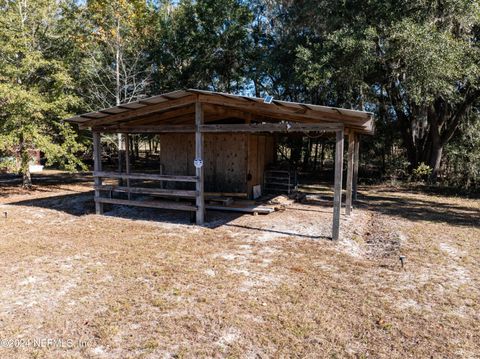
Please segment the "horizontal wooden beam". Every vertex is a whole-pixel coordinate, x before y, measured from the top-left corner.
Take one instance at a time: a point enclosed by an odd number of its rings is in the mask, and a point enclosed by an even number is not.
[[[334,132],[343,129],[343,124],[325,123],[317,123],[313,124],[309,123],[300,123],[289,122],[285,123],[275,123],[231,124],[223,124],[201,125],[201,132],[274,132],[305,132],[328,131]]]
[[[142,194],[159,195],[166,196],[179,197],[194,198],[196,194],[196,190],[182,190],[168,189],[156,188],[134,187],[114,186],[104,185],[99,186],[94,186],[94,189],[98,190],[119,192],[126,193]]]
[[[167,175],[162,175],[139,173],[133,173],[129,174],[116,172],[95,171],[93,175],[94,177],[109,178],[134,179],[157,180],[162,181],[185,182],[191,182],[195,183],[197,180],[197,176],[189,176]]]
[[[303,123],[289,122],[287,123],[270,123],[236,124],[205,124],[200,126],[201,132],[206,133],[245,132],[249,133],[262,132],[308,132],[329,131],[334,132],[344,128],[343,124],[339,123]],[[137,126],[114,126],[101,128],[97,127],[94,128],[95,131],[108,132],[148,133],[193,133],[195,130],[193,125],[139,125]]]
[[[228,211],[232,212],[249,213],[268,214],[274,212],[275,210],[274,208],[263,206],[254,206],[242,207],[224,206],[210,205],[206,205],[206,209],[212,210],[216,210],[224,212],[228,212]]]
[[[188,211],[196,211],[196,206],[192,205],[185,204],[181,204],[176,202],[164,201],[143,201],[131,200],[115,199],[109,198],[95,197],[95,203],[102,203],[122,205],[137,206],[141,207],[154,208],[166,209]]]
[[[93,127],[92,130],[97,131],[104,133],[161,133],[193,133],[195,130],[193,124],[191,125],[148,125],[126,126],[117,126]]]

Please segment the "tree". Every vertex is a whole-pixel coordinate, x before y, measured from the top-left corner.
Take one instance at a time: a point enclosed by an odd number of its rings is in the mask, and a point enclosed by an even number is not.
[[[77,142],[77,134],[69,125],[60,121],[71,113],[68,111],[80,101],[73,93],[74,85],[64,64],[53,50],[60,36],[56,31],[56,24],[59,18],[59,2],[52,0],[38,0],[31,4],[28,0],[2,1],[0,3],[1,12],[0,23],[0,150],[20,158],[20,172],[23,177],[23,185],[28,187],[32,184],[29,169],[32,150],[40,150],[44,152],[49,164],[58,163],[72,171],[83,164],[75,157],[76,152],[83,150],[83,146]]]
[[[436,178],[439,172],[443,148],[452,139],[460,124],[470,116],[471,109],[480,100],[480,58],[478,37],[480,14],[478,3],[465,0],[435,1],[352,1],[341,3],[334,1],[324,1],[283,2],[287,24],[298,31],[296,73],[306,87],[306,94],[311,98],[323,103],[356,108],[366,107],[389,118],[389,122],[399,130],[408,155],[411,170],[423,161],[433,168],[432,177]]]
[[[156,34],[151,44],[153,61],[156,69],[155,78],[155,85],[156,93],[186,87],[204,88],[218,91],[237,92],[242,90],[246,80],[245,76],[247,72],[247,57],[251,47],[248,29],[252,16],[248,7],[242,2],[238,0],[201,0],[197,1],[185,0],[178,5],[166,4],[158,13],[156,28]]]
[[[133,101],[146,95],[151,81],[152,68],[148,60],[148,53],[147,41],[152,37],[152,28],[151,24],[154,8],[150,3],[140,0],[131,1],[121,0],[112,2],[101,0],[90,0],[78,9],[79,17],[83,26],[83,30],[77,38],[77,45],[83,53],[83,61],[80,67],[82,86],[86,91],[85,96],[89,107],[93,108],[113,106]]]
[[[391,29],[390,41],[385,52],[385,66],[390,80],[385,87],[398,120],[410,163],[415,167],[421,162],[425,162],[433,169],[432,178],[438,177],[444,147],[452,138],[462,122],[466,121],[471,113],[471,108],[480,98],[480,48],[475,44],[476,32],[475,26],[480,26],[480,19],[478,10],[464,2],[457,1],[443,6],[440,2],[437,7],[430,8],[432,16],[420,23],[407,18]]]

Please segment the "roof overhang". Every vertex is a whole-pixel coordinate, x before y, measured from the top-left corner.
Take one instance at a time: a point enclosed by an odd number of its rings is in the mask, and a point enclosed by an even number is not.
[[[150,132],[154,132],[155,126],[178,125],[192,123],[193,125],[196,101],[202,103],[205,111],[205,123],[211,123],[231,118],[247,119],[253,122],[278,122],[321,123],[342,124],[345,129],[365,134],[374,134],[374,128],[373,113],[333,107],[274,100],[270,103],[265,103],[264,99],[260,98],[192,89],[176,91],[80,115],[70,118],[65,121],[78,124],[81,128],[88,128],[107,131],[112,128],[121,133],[122,128],[127,128],[132,131],[150,126]]]

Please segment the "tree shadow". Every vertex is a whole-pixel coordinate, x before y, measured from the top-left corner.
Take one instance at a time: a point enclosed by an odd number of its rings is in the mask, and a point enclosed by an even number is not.
[[[7,205],[36,207],[63,212],[78,217],[86,215],[95,214],[94,191],[79,192],[61,195],[44,197],[18,201],[14,202],[7,202]],[[137,207],[139,206],[112,205],[104,204],[104,215],[108,217],[114,217],[133,220],[137,220],[178,224],[194,224],[194,218],[195,212],[190,212],[164,209]],[[216,228],[232,221],[245,214],[239,213],[215,211],[207,211],[206,216],[206,227],[211,228]]]
[[[332,237],[326,236],[318,236],[303,234],[295,232],[283,231],[270,229],[266,228],[262,228],[244,225],[232,224],[228,223],[224,226],[231,227],[240,228],[249,230],[263,232],[281,234],[287,236],[299,237],[303,238],[314,239],[327,239],[331,241]]]
[[[378,194],[367,194],[361,196],[356,203],[361,206],[393,217],[401,217],[413,221],[429,221],[443,223],[460,226],[471,226],[480,227],[480,206],[478,209],[449,203],[442,203],[421,199],[405,198],[401,198]]]
[[[480,191],[472,191],[456,187],[437,186],[433,185],[418,184],[416,185],[412,184],[410,185],[402,185],[400,188],[396,187],[388,187],[382,190],[382,192],[393,192],[393,193],[401,191],[401,192],[415,194],[426,194],[437,195],[445,197],[453,197],[458,198],[459,196],[472,199],[480,199]]]
[[[86,192],[77,192],[68,194],[53,196],[49,196],[38,198],[17,201],[15,202],[6,202],[8,205],[25,206],[42,208],[60,211],[75,216],[81,216],[91,214],[95,212],[95,207],[93,199],[94,190]]]
[[[22,183],[22,176],[15,174],[0,174],[0,198],[6,198],[12,195],[19,194],[42,193],[51,193],[60,190],[63,192],[70,192],[77,193],[77,190],[70,190],[62,186],[70,184],[78,184],[80,185],[91,184],[93,180],[91,173],[74,173],[50,172],[50,171],[46,173],[32,174],[32,189],[25,189],[21,187]]]

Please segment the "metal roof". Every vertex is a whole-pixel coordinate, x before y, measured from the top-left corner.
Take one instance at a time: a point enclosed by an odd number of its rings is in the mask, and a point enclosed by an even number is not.
[[[133,121],[143,116],[162,113],[190,105],[197,101],[219,107],[232,108],[257,115],[278,120],[282,119],[291,121],[302,120],[306,122],[322,122],[343,123],[346,128],[352,128],[359,132],[369,134],[374,133],[373,114],[369,112],[340,108],[293,102],[274,100],[269,104],[265,103],[263,98],[253,97],[193,89],[186,90],[179,90],[100,110],[83,114],[67,119],[66,121],[79,124],[81,128],[114,125],[128,121]],[[166,123],[159,117],[162,124]]]

